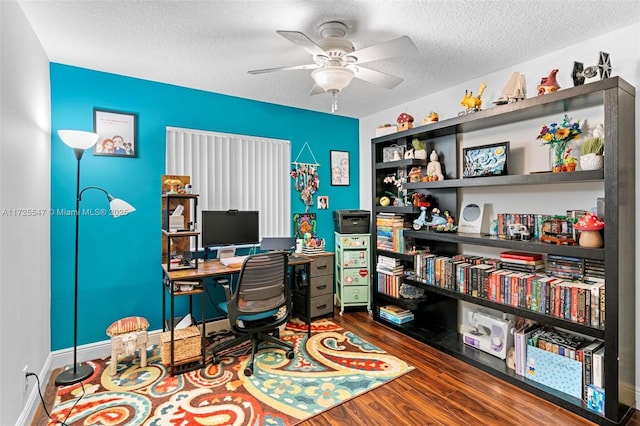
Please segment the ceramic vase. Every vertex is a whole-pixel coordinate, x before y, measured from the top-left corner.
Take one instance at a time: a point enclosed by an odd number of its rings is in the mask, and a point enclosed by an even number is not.
[[[591,153],[592,154],[587,154],[580,156],[580,163],[581,169],[586,170],[595,170],[603,168],[604,164],[604,155],[598,155]]]
[[[427,153],[426,149],[424,150],[416,150],[414,154],[415,159],[419,159],[426,160],[427,158]]]

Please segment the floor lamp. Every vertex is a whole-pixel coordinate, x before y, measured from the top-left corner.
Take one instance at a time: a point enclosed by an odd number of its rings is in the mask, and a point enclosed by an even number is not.
[[[80,161],[85,150],[91,147],[97,142],[99,135],[94,133],[74,130],[59,130],[58,134],[64,143],[73,149],[77,160],[77,166],[75,220],[75,247],[74,292],[74,326],[73,367],[63,371],[55,378],[55,386],[66,386],[81,382],[93,374],[93,367],[87,364],[79,365],[77,361],[77,334],[78,312],[78,254],[80,206],[81,197],[84,192],[89,189],[96,189],[101,191],[106,195],[110,205],[111,214],[115,217],[127,214],[136,210],[131,205],[124,201],[114,197],[105,190],[95,186],[90,186],[80,189]]]

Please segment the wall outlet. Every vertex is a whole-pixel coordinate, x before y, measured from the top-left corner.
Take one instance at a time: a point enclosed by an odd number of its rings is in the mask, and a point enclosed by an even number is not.
[[[22,371],[23,371],[24,379],[24,386],[23,393],[26,393],[28,388],[28,378],[27,374],[29,370],[28,369],[28,365],[25,365]]]

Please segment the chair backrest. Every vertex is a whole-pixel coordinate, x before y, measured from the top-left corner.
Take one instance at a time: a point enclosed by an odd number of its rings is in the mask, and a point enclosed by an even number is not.
[[[285,252],[273,252],[248,256],[244,261],[233,296],[228,304],[229,321],[234,325],[237,318],[250,316],[258,317],[262,314],[278,311],[281,307],[286,307],[286,318],[291,310],[291,296],[288,279],[288,259]]]

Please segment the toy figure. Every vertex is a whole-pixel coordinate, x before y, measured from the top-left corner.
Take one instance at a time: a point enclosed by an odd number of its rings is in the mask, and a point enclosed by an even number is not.
[[[420,167],[411,167],[413,168],[408,172],[409,182],[420,182],[421,177],[422,173],[422,168]]]
[[[478,95],[475,97],[473,96],[473,92],[466,91],[466,93],[461,102],[462,106],[465,106],[465,111],[460,114],[479,111],[481,109],[482,103],[481,97],[483,94],[486,87],[486,83],[481,83]]]
[[[547,77],[542,77],[540,83],[537,87],[537,92],[538,96],[546,94],[555,92],[560,89],[560,87],[556,79],[556,76],[559,70],[554,68]]]
[[[432,209],[431,221],[427,221],[426,216],[426,207],[421,207],[421,213],[419,217],[413,221],[413,230],[419,230],[425,226],[430,226],[435,228],[439,225],[446,225],[448,220],[440,215],[441,211],[436,207]]]
[[[434,149],[430,155],[430,161],[427,166],[427,176],[432,177],[436,177],[436,180],[444,180],[444,174],[443,176],[441,165],[438,160],[438,154]]]

